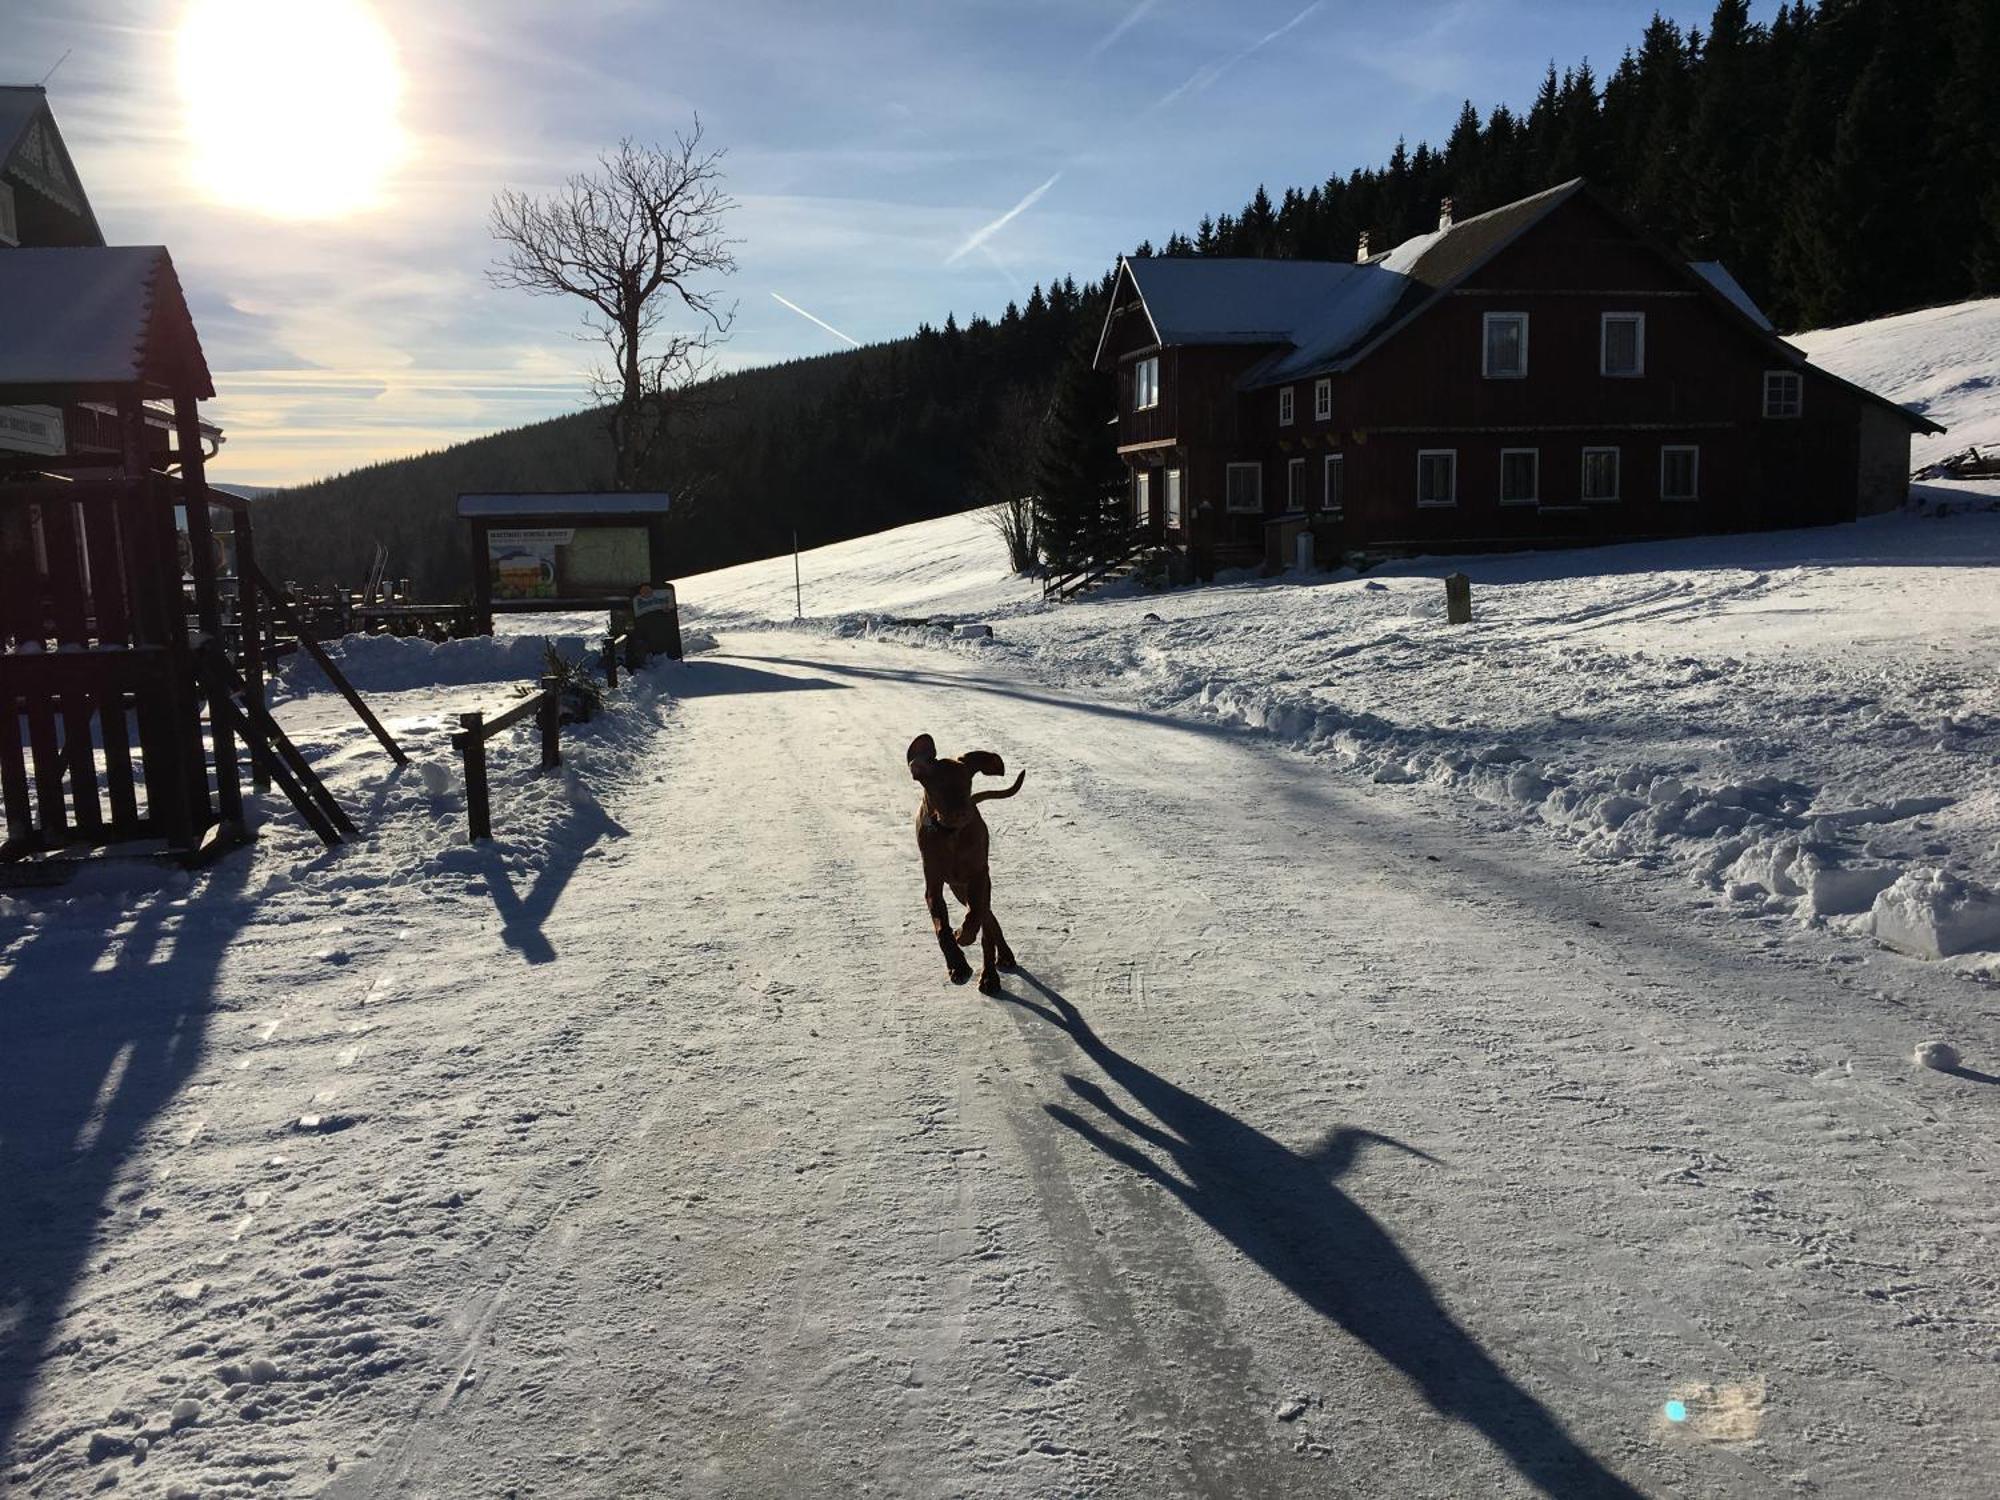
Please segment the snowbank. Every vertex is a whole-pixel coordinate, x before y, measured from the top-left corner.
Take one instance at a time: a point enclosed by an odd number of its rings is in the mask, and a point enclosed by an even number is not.
[[[398,692],[424,688],[507,682],[532,683],[542,675],[545,651],[551,644],[569,658],[590,658],[598,646],[582,635],[500,634],[436,643],[414,638],[354,635],[327,644],[329,650],[356,689],[364,694]],[[283,681],[295,695],[331,690],[331,685],[308,656],[300,652],[284,668]]]

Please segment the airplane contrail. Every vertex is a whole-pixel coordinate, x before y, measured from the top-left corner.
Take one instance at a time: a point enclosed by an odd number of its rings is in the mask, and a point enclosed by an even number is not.
[[[1157,4],[1159,0],[1139,0],[1138,4],[1108,33],[1091,48],[1086,55],[1086,60],[1094,60],[1112,46],[1142,20]]]
[[[982,245],[998,231],[1041,199],[1064,174],[1058,170],[997,218],[975,231],[948,256],[944,264],[951,265]]]
[[[862,347],[861,342],[774,291],[768,294],[783,306],[854,347]]]
[[[1288,21],[1219,63],[1209,63],[1196,70],[1181,84],[1158,99],[1150,108],[1156,110],[1164,108],[1191,92],[1204,91],[1226,73],[1301,24],[1324,5],[1324,0],[1314,0]]]

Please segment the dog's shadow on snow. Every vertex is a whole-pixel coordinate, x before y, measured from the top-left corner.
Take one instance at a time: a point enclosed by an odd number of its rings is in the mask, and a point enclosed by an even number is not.
[[[1639,1497],[1639,1493],[1583,1448],[1539,1401],[1513,1382],[1472,1336],[1452,1319],[1424,1277],[1387,1231],[1337,1185],[1365,1144],[1381,1144],[1433,1162],[1426,1153],[1365,1129],[1335,1129],[1303,1155],[1115,1051],[1097,1036],[1073,1004],[1033,974],[1017,973],[1038,999],[1007,992],[1001,996],[1067,1033],[1086,1057],[1152,1118],[1141,1118],[1092,1081],[1065,1072],[1064,1082],[1093,1118],[1060,1104],[1044,1105],[1047,1114],[1108,1157],[1160,1186],[1310,1307],[1365,1344],[1412,1383],[1439,1414],[1465,1422],[1484,1435],[1522,1477],[1549,1495]],[[1172,1167],[1108,1130],[1108,1125],[1161,1153]]]

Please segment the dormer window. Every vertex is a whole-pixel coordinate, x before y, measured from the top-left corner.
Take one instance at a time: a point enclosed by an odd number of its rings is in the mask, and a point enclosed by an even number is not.
[[[1133,400],[1133,411],[1142,411],[1157,407],[1160,399],[1159,372],[1159,360],[1156,355],[1137,361],[1134,367]]]
[[[1643,313],[1629,312],[1610,312],[1602,314],[1600,342],[1600,374],[1613,378],[1636,378],[1644,375],[1645,347],[1645,318]]]
[[[1528,316],[1525,312],[1486,313],[1483,318],[1483,342],[1482,375],[1488,379],[1524,379],[1528,369]]]
[[[1295,420],[1294,391],[1293,387],[1284,387],[1278,391],[1278,421],[1281,426],[1292,426]]]

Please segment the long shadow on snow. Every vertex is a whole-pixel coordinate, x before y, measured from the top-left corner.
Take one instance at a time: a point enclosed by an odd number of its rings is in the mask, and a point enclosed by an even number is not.
[[[688,660],[670,683],[674,696],[685,698],[750,693],[846,689],[847,685],[822,678],[764,671],[711,654]]]
[[[502,920],[502,944],[518,950],[529,964],[552,963],[558,955],[541,929],[585,857],[604,838],[623,838],[627,832],[594,799],[562,816],[548,834],[548,851],[523,895],[515,890],[502,855],[490,846],[479,846],[463,866],[483,873],[488,891]]]
[[[18,1446],[20,1421],[38,1382],[65,1356],[74,1361],[74,1379],[86,1379],[96,1360],[85,1342],[50,1352],[48,1342],[119,1207],[110,1199],[128,1159],[164,1109],[176,1099],[202,1054],[221,960],[239,925],[248,858],[236,857],[216,869],[198,902],[175,908],[164,893],[141,903],[124,932],[127,902],[111,891],[72,899],[24,941],[0,985],[0,1061],[7,1073],[0,1095],[0,1293],[0,1469],[37,1463],[46,1453]],[[140,1198],[146,1184],[130,1183],[118,1194],[119,1202]]]
[[[1098,1037],[1072,1003],[1035,975],[1019,972],[1046,1004],[1011,994],[1002,996],[1067,1033],[1087,1057],[1158,1122],[1140,1119],[1087,1080],[1064,1074],[1068,1087],[1103,1119],[1167,1155],[1175,1172],[1067,1107],[1046,1105],[1049,1115],[1107,1156],[1159,1185],[1311,1308],[1362,1342],[1412,1382],[1436,1411],[1477,1429],[1521,1475],[1551,1497],[1640,1497],[1640,1493],[1582,1447],[1544,1406],[1517,1385],[1446,1311],[1424,1277],[1385,1230],[1336,1184],[1364,1144],[1380,1142],[1432,1161],[1421,1151],[1365,1130],[1338,1128],[1304,1156],[1115,1051]]]

